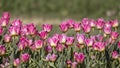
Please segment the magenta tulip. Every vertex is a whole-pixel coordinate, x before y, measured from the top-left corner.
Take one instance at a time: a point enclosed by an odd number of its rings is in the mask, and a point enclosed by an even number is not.
[[[69,30],[67,29],[69,28],[67,23],[66,22],[65,20],[64,22],[62,22],[59,26],[62,32],[64,33]]]
[[[53,52],[52,51],[52,47],[48,45],[48,46],[45,47],[45,51],[49,53]]]
[[[9,20],[5,18],[1,18],[0,20],[0,24],[2,27],[6,27],[8,25],[9,21]]]
[[[118,38],[119,34],[118,32],[111,32],[111,37],[114,41],[115,40]]]
[[[85,36],[84,34],[77,34],[76,37],[79,44],[84,44]]]
[[[69,28],[73,28],[73,26],[75,22],[73,19],[68,19],[67,22]]]
[[[5,34],[4,38],[4,42],[8,42],[7,43],[11,41],[11,36],[7,34]]]
[[[94,42],[93,40],[88,38],[89,39],[85,39],[85,44],[88,46],[92,46]]]
[[[118,55],[119,56],[117,51],[113,51],[112,54],[112,58],[114,59],[118,59]]]
[[[22,62],[27,63],[29,61],[30,57],[31,56],[27,53],[23,53],[25,54],[21,54],[20,58]]]
[[[66,38],[67,38],[66,34],[60,34],[59,37],[59,42],[64,44],[66,42]]]
[[[44,40],[47,38],[48,33],[45,31],[43,30],[38,33],[40,38]]]
[[[23,25],[25,26],[21,26],[20,34],[23,36],[25,36],[29,35],[28,30],[28,29],[27,25]]]
[[[22,25],[22,21],[20,19],[16,19],[12,22],[12,26],[14,26],[21,27]]]
[[[20,34],[20,27],[14,26],[10,26],[9,31],[9,32],[11,36],[15,36]]]
[[[66,40],[66,45],[72,45],[74,41],[74,37],[67,37]]]
[[[101,29],[105,26],[104,25],[105,22],[103,18],[98,18],[96,22],[96,25],[97,29]]]
[[[114,27],[115,28],[119,26],[119,23],[117,19],[109,21],[111,22],[113,28]]]
[[[58,41],[58,38],[57,38],[54,36],[50,38],[49,37],[48,42],[51,47],[56,47],[58,43],[59,39]]]
[[[56,46],[56,50],[59,52],[62,52],[64,48],[64,45],[63,44],[59,44]]]
[[[36,47],[38,49],[42,48],[43,44],[43,41],[41,40],[35,40],[35,43],[34,44]]]
[[[0,56],[4,55],[6,52],[6,48],[2,45],[0,45]]]
[[[3,33],[3,29],[4,28],[0,27],[0,35],[4,34]]]
[[[42,27],[43,30],[49,32],[53,31],[52,30],[52,25],[50,24],[43,24]]]
[[[37,34],[37,30],[34,24],[32,23],[27,25],[29,35],[35,36]]]
[[[13,60],[15,61],[13,63],[15,67],[19,66],[20,64],[20,59],[18,58]]]
[[[78,32],[81,30],[81,26],[80,22],[78,22],[74,23],[74,27],[73,25],[75,31]]]
[[[6,19],[10,19],[10,13],[8,12],[4,12],[3,14],[2,12],[2,17]]]
[[[79,63],[83,63],[84,62],[85,56],[83,53],[79,53],[75,52],[74,55],[74,60]]]

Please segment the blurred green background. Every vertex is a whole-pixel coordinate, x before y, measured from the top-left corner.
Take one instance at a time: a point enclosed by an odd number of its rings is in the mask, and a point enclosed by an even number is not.
[[[84,17],[95,18],[101,17],[108,18],[119,18],[120,16],[120,0],[0,0],[0,14],[5,11],[9,11],[13,16],[17,16],[24,17],[22,16],[29,17],[34,17],[51,18],[70,18],[79,19]]]

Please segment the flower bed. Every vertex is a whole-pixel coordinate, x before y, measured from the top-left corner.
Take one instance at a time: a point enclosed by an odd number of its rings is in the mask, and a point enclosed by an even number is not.
[[[57,28],[53,28],[53,24],[43,24],[41,28],[43,29],[39,31],[33,23],[26,24],[22,24],[22,22],[20,19],[16,19],[11,22],[10,21],[10,15],[8,12],[4,12],[1,17],[0,20],[0,68],[6,68],[4,67],[11,68],[17,67],[24,68],[52,68],[50,67],[57,68],[105,68],[119,68],[120,66],[119,61],[120,63],[120,58],[119,54],[120,50],[120,45],[118,29],[119,24],[117,19],[115,20],[110,20],[106,21],[102,18],[98,18],[97,20],[86,18],[84,18],[80,21],[75,21],[71,19],[62,22],[58,27],[61,29],[58,31],[62,33],[53,33],[50,37],[50,32],[55,30]],[[71,35],[70,35],[66,32],[69,32],[69,30],[74,30],[71,32],[75,34]]]

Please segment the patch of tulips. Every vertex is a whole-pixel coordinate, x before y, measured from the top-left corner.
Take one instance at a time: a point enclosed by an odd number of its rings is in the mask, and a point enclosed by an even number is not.
[[[119,23],[117,19],[115,20],[109,20],[107,21],[102,18],[98,18],[97,20],[86,18],[84,18],[80,21],[75,21],[71,19],[62,22],[58,27],[60,28],[59,33],[52,33],[52,37],[50,34],[55,28],[50,24],[44,24],[40,27],[37,28],[42,28],[42,30],[38,30],[34,24],[32,23],[24,24],[23,25],[21,20],[20,19],[16,19],[11,22],[10,19],[10,15],[8,12],[4,12],[1,17],[0,20],[0,68],[68,68],[116,68],[120,68],[120,42],[118,30]],[[70,32],[69,34],[67,33]],[[73,33],[72,35],[70,34]]]

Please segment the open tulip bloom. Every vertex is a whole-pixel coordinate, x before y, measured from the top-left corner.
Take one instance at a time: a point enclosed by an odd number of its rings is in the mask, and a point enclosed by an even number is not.
[[[118,30],[119,22],[117,19],[113,20],[107,20],[107,21],[103,18],[99,18],[96,20],[94,19],[84,18],[80,21],[76,21],[72,19],[70,19],[66,20],[61,23],[54,29],[54,25],[50,24],[45,24],[45,23],[40,26],[37,27],[41,29],[38,29],[33,23],[23,24],[21,19],[16,19],[12,21],[10,21],[10,13],[8,12],[4,12],[0,18],[0,68],[120,68],[120,39]],[[54,31],[56,30],[58,26],[59,30],[60,31]]]

